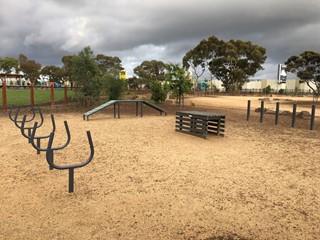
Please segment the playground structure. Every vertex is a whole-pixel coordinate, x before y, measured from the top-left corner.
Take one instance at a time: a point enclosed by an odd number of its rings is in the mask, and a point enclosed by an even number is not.
[[[314,103],[311,108],[310,126],[310,130],[313,130],[314,128],[315,116],[316,105]],[[294,128],[295,128],[296,124],[296,118],[297,114],[296,110],[297,108],[297,104],[295,103],[293,103],[292,107],[292,122],[291,127]],[[264,102],[263,100],[261,101],[260,112],[259,110],[260,115],[259,119],[260,123],[263,123],[265,111]],[[275,121],[275,125],[278,125],[279,120],[280,108],[280,102],[276,102]],[[250,120],[251,105],[251,101],[249,100],[248,99],[247,108],[247,115],[246,119],[248,123]]]
[[[166,117],[167,113],[167,111],[147,101],[143,100],[111,100],[83,114],[83,120],[89,120],[89,116],[90,116],[112,105],[113,105],[114,113],[114,117],[115,119],[118,112],[118,118],[120,118],[120,103],[124,103],[131,102],[136,104],[136,116],[138,116],[139,114],[139,104],[140,106],[140,116],[142,117],[143,115],[143,104],[144,104],[160,112],[160,114],[161,116],[163,112],[164,113]],[[117,107],[117,112],[116,110]]]
[[[41,112],[40,108],[38,109],[41,121],[39,124],[35,120],[33,127],[25,127],[25,123],[33,121],[35,118],[35,112],[33,106],[31,109],[32,115],[28,120],[26,115],[23,116],[22,120],[18,120],[20,109],[17,109],[14,118],[12,115],[12,108],[10,108],[9,114],[9,118],[13,121],[17,128],[19,128],[23,136],[28,139],[28,143],[30,143],[36,149],[38,155],[42,151],[46,152],[46,159],[49,165],[50,170],[54,169],[63,170],[69,170],[69,185],[68,189],[69,193],[74,192],[74,169],[84,167],[92,161],[94,154],[94,148],[92,139],[90,131],[87,131],[87,136],[89,144],[90,150],[90,154],[88,158],[83,162],[78,164],[74,164],[62,166],[58,165],[54,163],[54,151],[57,151],[66,148],[70,142],[71,136],[67,121],[64,121],[65,128],[67,135],[67,139],[65,144],[61,146],[56,147],[52,147],[55,132],[56,128],[54,117],[55,116],[51,115],[52,129],[51,133],[49,135],[41,136],[36,136],[36,130],[42,126],[43,122],[43,116]],[[48,143],[46,148],[41,148],[40,140],[45,138],[49,138]],[[28,134],[24,133],[27,129]],[[35,138],[36,140],[37,143],[35,143]]]

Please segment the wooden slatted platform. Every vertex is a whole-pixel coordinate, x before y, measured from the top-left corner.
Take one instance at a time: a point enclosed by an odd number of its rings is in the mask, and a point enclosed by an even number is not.
[[[225,130],[225,116],[220,114],[214,114],[205,112],[193,111],[180,111],[176,113],[176,131],[179,132],[189,134],[194,136],[201,137],[206,139],[208,134],[212,134],[220,136],[224,136]]]

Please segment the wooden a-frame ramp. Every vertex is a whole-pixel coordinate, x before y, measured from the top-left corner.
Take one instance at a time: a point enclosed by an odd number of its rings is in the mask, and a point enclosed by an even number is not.
[[[113,105],[114,109],[114,116],[116,119],[116,105],[118,108],[118,118],[120,118],[120,103],[125,102],[131,102],[136,103],[136,116],[138,116],[139,108],[139,102],[140,104],[140,114],[142,118],[143,112],[143,104],[144,104],[150,107],[159,111],[161,116],[163,112],[166,116],[167,115],[167,111],[147,101],[143,100],[111,100],[83,114],[83,120],[89,120],[89,116],[90,116],[101,110],[106,108],[109,106]]]

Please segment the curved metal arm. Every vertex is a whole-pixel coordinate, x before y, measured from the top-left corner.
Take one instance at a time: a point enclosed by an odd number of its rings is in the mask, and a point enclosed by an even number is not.
[[[35,117],[35,113],[34,108],[35,107],[31,106],[32,115],[30,119],[29,120],[25,120],[25,122],[31,122]],[[14,122],[15,122],[15,118],[12,117],[12,110],[13,110],[12,106],[10,106],[9,115],[10,120]],[[18,112],[19,114],[20,109],[21,108],[18,108],[16,114],[16,116]],[[20,122],[22,121],[17,121]]]
[[[54,135],[54,133],[51,133],[50,136],[47,148],[46,157],[48,164],[52,167],[61,170],[71,169],[78,168],[82,167],[90,163],[93,158],[94,154],[94,148],[91,136],[90,131],[87,131],[87,136],[90,148],[90,154],[89,158],[85,161],[81,163],[77,164],[69,165],[65,166],[61,166],[57,165],[53,162],[51,157],[52,155],[52,151],[55,150],[52,146]]]
[[[27,136],[25,135],[23,130],[24,126],[24,121],[22,121],[21,128],[21,132],[23,136],[27,137],[30,141],[31,145],[38,151],[46,151],[46,149],[41,149],[38,145],[34,143],[34,139],[43,139],[48,138],[50,137],[50,133],[49,135],[41,136],[35,136],[35,132],[37,127],[37,122],[35,122],[33,127],[29,128],[32,130],[30,136]],[[51,116],[52,128],[52,132],[55,132],[56,127],[55,124],[54,116],[52,114]]]
[[[36,130],[38,128],[37,125],[39,123],[35,122],[31,132],[31,137],[30,135],[31,141],[31,143],[34,148],[39,151],[47,151],[47,148],[41,148],[37,146],[34,142],[34,139],[41,138],[35,136]],[[59,147],[52,148],[51,150],[59,150],[64,148],[70,143],[71,137],[69,129],[67,122],[68,121],[64,121],[64,123],[67,135],[67,139],[65,144]],[[52,114],[51,116],[53,127],[53,129],[51,133],[47,136],[46,137],[50,139],[51,135],[53,134],[54,137],[55,128],[56,130],[54,118]],[[52,146],[52,143],[51,144]]]
[[[14,122],[17,128],[18,127],[20,130],[21,128],[22,127],[18,125],[18,122],[22,123],[23,121],[24,123],[27,122],[26,119],[26,115],[24,115],[25,119],[26,120],[17,120],[19,112],[20,112],[20,109],[18,109],[16,113],[14,118]],[[40,123],[37,127],[37,128],[41,127],[44,121],[42,113],[39,107],[38,110],[40,117],[41,122]],[[27,128],[31,129],[31,127],[26,128],[24,129],[29,129]]]

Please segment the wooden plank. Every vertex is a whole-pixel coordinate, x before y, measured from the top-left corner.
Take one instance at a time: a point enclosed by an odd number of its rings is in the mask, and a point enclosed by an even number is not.
[[[180,130],[176,130],[176,132],[184,133],[190,135],[200,137],[206,139],[206,136],[207,135],[198,133],[185,131]]]

